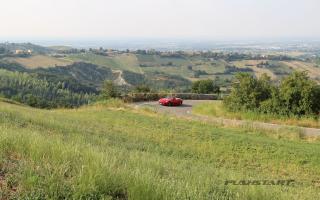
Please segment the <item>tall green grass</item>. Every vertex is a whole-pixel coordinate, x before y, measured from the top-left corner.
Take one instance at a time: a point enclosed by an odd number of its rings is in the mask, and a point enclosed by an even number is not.
[[[246,120],[259,121],[280,124],[298,126],[306,127],[319,128],[320,128],[320,120],[309,116],[303,117],[297,118],[299,117],[291,116],[292,117],[270,114],[263,114],[255,112],[230,112],[225,109],[223,105],[222,101],[211,101],[213,102],[199,104],[194,107],[193,108],[193,113],[203,115],[217,117],[222,117],[231,119]]]
[[[214,125],[177,119],[158,115],[156,113],[130,109],[117,100],[111,104],[107,102],[72,110],[42,110],[0,102],[0,199],[140,199],[277,199],[317,199],[320,189],[311,184],[312,180],[320,180],[320,147],[318,142],[309,143],[302,140],[289,141],[285,139],[276,139],[264,136],[255,131],[246,131],[239,129],[220,128]],[[304,185],[286,186],[224,186],[225,179],[294,179],[302,181]]]

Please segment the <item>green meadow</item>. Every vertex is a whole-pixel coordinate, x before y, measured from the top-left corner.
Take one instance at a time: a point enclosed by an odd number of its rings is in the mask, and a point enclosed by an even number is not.
[[[0,102],[0,199],[144,199],[148,200],[157,199],[267,199],[317,199],[320,192],[320,188],[313,181],[320,181],[320,148],[319,141],[309,141],[299,138],[277,138],[258,130],[224,128],[216,124],[211,124],[174,118],[147,110],[134,109],[116,100],[106,102],[75,109],[42,110],[14,104],[10,102]],[[296,180],[294,184],[288,186],[274,185],[225,185],[225,180],[290,180]]]

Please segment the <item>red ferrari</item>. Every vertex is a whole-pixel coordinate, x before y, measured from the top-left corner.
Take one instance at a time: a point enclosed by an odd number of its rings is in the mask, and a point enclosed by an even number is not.
[[[162,98],[159,100],[159,104],[163,105],[164,106],[178,106],[182,105],[183,101],[181,98],[172,97],[168,97],[166,98]]]

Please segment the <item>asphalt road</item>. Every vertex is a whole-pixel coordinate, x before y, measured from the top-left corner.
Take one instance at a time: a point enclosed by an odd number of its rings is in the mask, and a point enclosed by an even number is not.
[[[273,130],[280,131],[285,128],[291,128],[298,129],[300,133],[309,136],[320,136],[320,129],[312,128],[299,127],[283,125],[275,124],[260,122],[255,122],[243,120],[228,119],[215,117],[211,117],[193,114],[192,111],[192,107],[199,104],[206,102],[210,102],[210,100],[184,100],[182,106],[173,107],[161,106],[157,101],[143,102],[139,102],[132,104],[136,107],[148,107],[153,109],[157,112],[162,113],[173,115],[184,118],[198,121],[216,123],[227,126],[242,127],[246,127],[251,126],[249,127],[259,128],[267,130]]]
[[[158,112],[172,114],[180,116],[192,115],[192,107],[195,105],[206,102],[210,102],[207,100],[184,100],[182,105],[180,106],[171,106],[173,107],[164,106],[160,105],[157,101],[143,102],[134,103],[134,105],[138,106],[139,107],[149,107],[157,111]]]

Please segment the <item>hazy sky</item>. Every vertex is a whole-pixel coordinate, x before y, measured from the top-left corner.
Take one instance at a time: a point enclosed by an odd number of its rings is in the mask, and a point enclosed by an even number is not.
[[[151,38],[158,37],[177,38],[235,39],[244,38],[269,38],[300,37],[320,38],[320,0],[0,0],[0,38],[84,38],[147,37]]]

